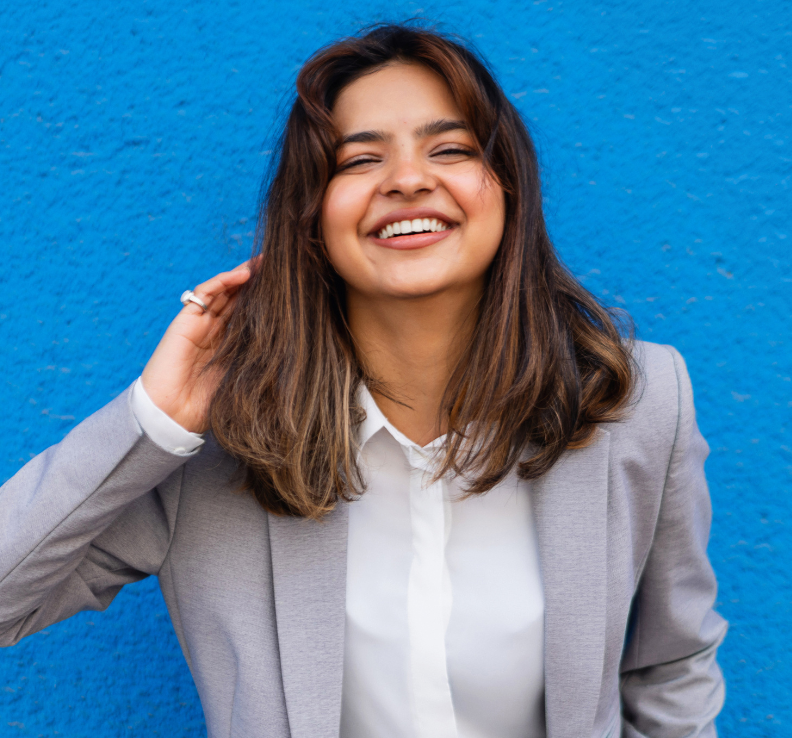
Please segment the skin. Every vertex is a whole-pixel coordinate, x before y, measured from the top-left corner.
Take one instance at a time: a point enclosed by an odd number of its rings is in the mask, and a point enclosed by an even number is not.
[[[503,191],[487,173],[448,86],[437,74],[419,65],[398,62],[364,76],[342,89],[332,112],[341,143],[337,152],[338,170],[325,192],[322,213],[322,231],[329,259],[346,284],[348,320],[360,356],[398,402],[376,393],[375,400],[392,423],[409,438],[423,446],[446,431],[438,422],[438,408],[451,372],[473,329],[487,270],[497,251],[503,232],[505,207]],[[238,288],[250,277],[247,263],[219,275],[194,289],[210,310],[190,304],[175,318],[144,370],[142,382],[154,403],[189,431],[206,431],[208,407],[219,377],[201,374],[233,308]],[[404,236],[390,243],[378,237],[378,230],[392,214],[427,207],[452,227],[443,234]]]
[[[337,149],[338,172],[327,187],[323,205],[322,230],[330,261],[347,284],[347,316],[357,347],[370,369],[400,402],[375,394],[375,400],[391,422],[410,439],[423,446],[446,431],[437,424],[440,401],[451,372],[475,324],[477,306],[484,289],[486,273],[498,249],[503,234],[505,206],[503,190],[487,173],[470,132],[458,128],[434,134],[426,129],[435,121],[465,121],[445,82],[431,70],[415,64],[393,64],[358,79],[340,93],[332,113],[342,139],[367,131],[382,132],[381,140],[347,143]],[[406,250],[389,248],[372,232],[391,212],[426,206],[443,214],[453,227],[443,239],[423,247]]]

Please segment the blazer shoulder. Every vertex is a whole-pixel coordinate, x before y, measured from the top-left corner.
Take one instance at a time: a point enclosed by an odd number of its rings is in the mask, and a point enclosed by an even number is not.
[[[672,346],[644,341],[637,340],[631,343],[632,356],[642,373],[651,378],[655,383],[664,381],[671,384],[676,384],[677,366],[680,361],[684,366],[684,361],[676,348]]]
[[[692,412],[692,396],[686,365],[678,351],[672,346],[640,341],[634,341],[631,347],[635,373],[634,386],[622,420],[610,428],[619,435],[628,434],[634,438],[643,438],[648,442],[671,446],[674,441],[681,414]]]

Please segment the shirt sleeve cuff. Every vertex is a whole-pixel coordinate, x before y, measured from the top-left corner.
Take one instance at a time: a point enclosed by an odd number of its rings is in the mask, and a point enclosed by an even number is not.
[[[154,443],[164,450],[175,455],[186,456],[194,455],[204,443],[202,435],[188,431],[155,405],[143,387],[142,379],[138,378],[134,384],[132,390],[131,405],[135,418],[141,429]]]

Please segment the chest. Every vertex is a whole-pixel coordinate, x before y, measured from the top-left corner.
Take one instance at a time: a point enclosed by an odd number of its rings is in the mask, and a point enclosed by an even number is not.
[[[393,736],[470,736],[490,733],[504,736],[543,735],[543,597],[529,485],[512,474],[484,496],[465,497],[463,484],[451,478],[434,479],[415,449],[404,449],[389,438],[376,438],[365,447],[362,459],[367,485],[366,494],[349,505],[342,736],[352,738],[376,734],[384,715]]]

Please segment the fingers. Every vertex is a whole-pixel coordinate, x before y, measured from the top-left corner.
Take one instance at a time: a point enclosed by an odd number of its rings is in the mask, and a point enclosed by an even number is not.
[[[256,265],[261,259],[263,255],[259,254],[240,264],[231,271],[236,271],[244,269],[251,270],[252,266]]]
[[[188,303],[184,308],[184,313],[192,315],[200,315],[208,312],[215,316],[220,315],[229,302],[229,298],[234,295],[241,285],[249,280],[251,273],[250,268],[252,259],[239,265],[230,271],[221,273],[194,288],[194,293],[207,307],[207,312],[194,303]]]
[[[203,302],[206,306],[206,311],[198,304],[190,302],[185,305],[182,312],[187,315],[193,315],[197,316],[208,315],[211,317],[220,317],[226,309],[231,299],[236,296],[236,290],[229,290],[218,294],[213,297],[207,295],[203,295],[199,292],[200,286],[195,290],[195,296]]]
[[[235,294],[229,298],[224,309],[216,317],[212,322],[207,332],[200,339],[196,340],[196,346],[204,350],[210,350],[213,354],[226,331],[228,323],[233,313],[233,307],[239,296]]]
[[[228,323],[233,314],[233,308],[238,298],[238,293],[229,296],[222,295],[215,298],[212,309],[204,313],[199,306],[191,304],[185,307],[177,316],[168,328],[168,333],[178,340],[186,340],[198,352],[213,351],[219,338],[224,334]]]
[[[202,298],[208,304],[207,298],[211,299],[225,292],[232,292],[237,289],[249,279],[251,273],[249,269],[240,267],[232,271],[219,274],[195,288],[194,292]]]

